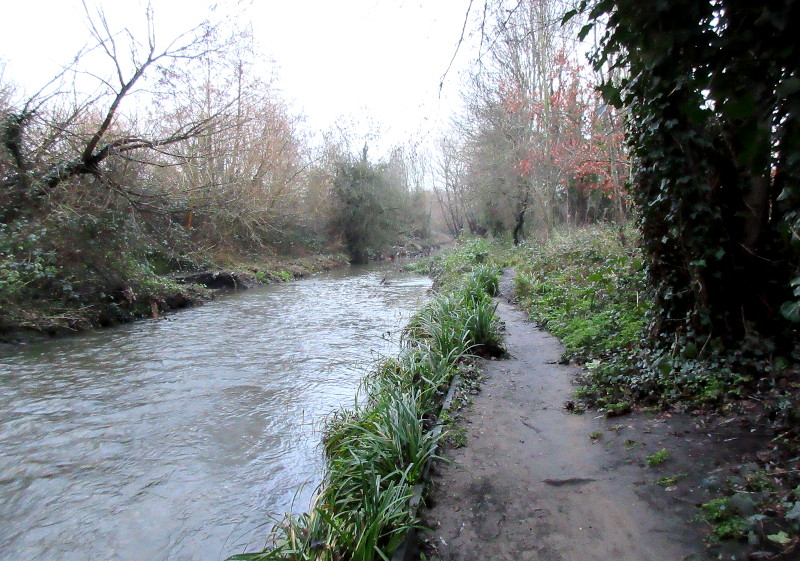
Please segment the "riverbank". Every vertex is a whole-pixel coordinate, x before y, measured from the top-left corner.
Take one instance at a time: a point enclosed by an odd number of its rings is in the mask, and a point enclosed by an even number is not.
[[[137,283],[125,283],[117,282],[114,289],[72,300],[50,299],[46,293],[19,303],[7,303],[0,321],[0,343],[10,344],[77,333],[99,327],[107,327],[200,305],[214,298],[215,291],[245,289],[262,284],[290,281],[348,265],[348,258],[343,254],[325,254],[298,258],[278,258],[250,259],[246,261],[226,261],[219,265],[209,265],[202,269],[139,277]]]

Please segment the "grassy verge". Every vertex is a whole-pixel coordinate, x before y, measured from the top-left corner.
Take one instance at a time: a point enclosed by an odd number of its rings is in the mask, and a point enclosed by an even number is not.
[[[726,355],[688,345],[665,348],[644,344],[651,306],[645,280],[645,271],[635,229],[622,230],[606,226],[594,226],[590,228],[555,234],[547,243],[516,251],[513,260],[517,271],[516,292],[519,302],[535,322],[560,338],[566,349],[565,357],[584,365],[587,371],[577,395],[588,403],[610,412],[629,409],[630,404],[666,407],[729,408],[743,398],[754,395],[756,384],[778,386],[789,382],[780,379],[787,370],[781,358],[770,358],[767,348],[763,350],[761,359],[740,360],[735,352]],[[776,414],[793,423],[800,418],[800,410],[788,397],[780,398],[773,392],[768,401],[775,399],[780,406]]]
[[[476,263],[475,254],[465,254],[450,259],[439,278],[440,293],[411,320],[404,332],[402,350],[398,357],[383,362],[365,379],[363,396],[352,408],[341,410],[332,417],[326,429],[324,448],[328,463],[328,469],[309,513],[287,517],[273,528],[268,547],[262,552],[234,556],[230,560],[245,561],[289,560],[387,560],[418,520],[409,505],[416,484],[421,482],[425,464],[434,455],[438,438],[432,431],[445,390],[467,356],[474,352],[500,352],[501,337],[490,292],[496,291],[499,270],[492,272]]]
[[[231,271],[244,276],[248,276],[261,283],[285,282],[305,277],[318,272],[330,270],[348,265],[348,257],[342,253],[333,253],[294,258],[282,257],[238,259],[226,260],[218,263],[218,267]]]

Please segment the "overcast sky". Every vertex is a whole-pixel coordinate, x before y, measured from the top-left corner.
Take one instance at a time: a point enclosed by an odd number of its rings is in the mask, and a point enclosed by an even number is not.
[[[475,55],[465,47],[458,56],[456,68],[448,76],[442,98],[439,94],[439,83],[455,51],[470,0],[254,0],[241,2],[235,13],[240,26],[251,24],[256,40],[268,57],[274,59],[279,87],[296,110],[306,116],[309,129],[326,130],[340,117],[381,127],[387,145],[430,133],[449,118],[452,106],[457,102],[458,73]],[[7,62],[6,76],[31,93],[56,73],[89,39],[80,0],[4,0],[0,25],[0,57]],[[166,38],[191,28],[207,16],[205,0],[153,0],[158,35]],[[89,0],[103,6],[114,29],[143,20],[142,0]]]

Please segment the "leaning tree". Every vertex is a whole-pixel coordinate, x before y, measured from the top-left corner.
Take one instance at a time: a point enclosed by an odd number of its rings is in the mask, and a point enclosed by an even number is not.
[[[146,30],[142,36],[127,30],[113,31],[102,9],[93,14],[84,1],[87,23],[95,46],[78,54],[72,63],[35,94],[18,103],[6,102],[0,108],[0,221],[13,221],[22,211],[34,206],[56,188],[76,178],[92,178],[105,187],[129,195],[124,186],[117,185],[104,167],[111,161],[121,159],[135,162],[154,161],[168,154],[169,147],[204,134],[216,115],[181,121],[165,127],[158,119],[140,118],[133,99],[142,94],[156,97],[159,91],[173,91],[173,78],[190,63],[208,56],[216,47],[211,45],[215,27],[206,22],[166,43],[161,43],[156,36],[153,9],[148,5],[144,15]],[[122,110],[127,101],[134,108],[130,113]]]

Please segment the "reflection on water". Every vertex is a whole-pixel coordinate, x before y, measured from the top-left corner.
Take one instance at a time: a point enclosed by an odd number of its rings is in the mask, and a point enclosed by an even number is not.
[[[321,420],[338,406],[352,403],[360,378],[376,358],[396,351],[399,329],[424,300],[429,280],[374,267],[331,273],[304,281],[258,288],[156,321],[148,321],[71,338],[0,351],[0,559],[88,560],[92,559],[213,561],[262,546],[269,513],[306,510],[323,465],[319,445]],[[391,283],[379,282],[388,273]]]

